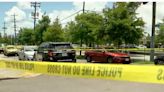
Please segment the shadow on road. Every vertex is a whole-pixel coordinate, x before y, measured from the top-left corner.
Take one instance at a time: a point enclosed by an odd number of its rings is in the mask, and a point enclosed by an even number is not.
[[[20,79],[18,78],[0,78],[0,81],[7,80]]]

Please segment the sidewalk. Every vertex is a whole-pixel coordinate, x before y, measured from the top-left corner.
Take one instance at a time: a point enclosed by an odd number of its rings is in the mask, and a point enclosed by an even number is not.
[[[27,72],[16,70],[2,69],[0,69],[0,77],[1,81],[3,79],[8,79],[21,78],[27,78],[39,76],[41,74],[38,74]]]

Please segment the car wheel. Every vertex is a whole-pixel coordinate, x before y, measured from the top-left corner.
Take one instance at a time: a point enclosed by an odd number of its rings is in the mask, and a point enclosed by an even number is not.
[[[54,58],[52,61],[54,62],[58,62],[58,60]]]
[[[5,56],[7,56],[7,53],[4,53]]]
[[[108,57],[107,59],[107,63],[112,63],[113,61],[112,62],[112,57]]]
[[[158,60],[156,58],[154,61],[155,66],[156,65],[158,64]]]
[[[91,62],[92,60],[93,59],[89,56],[86,57],[87,62]]]
[[[30,61],[29,60],[26,56],[25,59],[26,61]]]
[[[18,59],[21,60],[21,59],[18,55]]]
[[[71,59],[73,60],[71,61],[76,63],[76,59]]]
[[[130,64],[132,62],[128,61],[130,62],[123,62],[123,64]]]
[[[8,56],[10,55],[6,53],[6,56]]]
[[[18,56],[17,52],[15,55],[16,56]]]
[[[162,65],[164,64],[164,61],[160,60],[157,60],[157,64]]]
[[[33,60],[35,61],[39,61],[36,54],[34,54],[34,56]]]

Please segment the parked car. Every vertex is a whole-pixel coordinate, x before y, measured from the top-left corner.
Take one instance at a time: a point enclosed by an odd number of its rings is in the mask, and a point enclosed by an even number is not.
[[[148,48],[144,45],[139,45],[137,46],[136,47],[136,48],[143,49],[144,48]]]
[[[123,44],[118,47],[123,48],[136,48],[136,45],[134,44],[125,44],[127,45]]]
[[[92,51],[87,51],[86,50],[85,55],[87,62],[93,62],[91,61],[98,62],[113,63],[120,63],[127,64],[131,63],[131,60],[129,55],[124,53],[116,52],[112,52],[99,50],[96,50]]]
[[[159,55],[161,56],[156,56],[156,58],[154,60],[154,64],[157,65],[164,65],[164,55]]]
[[[34,60],[34,57],[35,51],[37,48],[37,46],[23,46],[18,52],[18,59],[21,60]]]
[[[3,53],[4,51],[4,47],[7,45],[4,43],[0,43],[0,53]]]
[[[13,45],[9,45],[5,47],[4,50],[4,55],[6,56],[13,55],[17,55],[17,48]]]
[[[41,44],[38,48],[38,49],[35,54],[35,60],[48,61],[55,61],[55,62],[59,60],[64,60],[64,61],[68,60],[69,61],[71,60],[72,62],[76,62],[75,53],[76,53],[75,50],[72,50],[73,48],[71,43],[65,42],[45,42]]]

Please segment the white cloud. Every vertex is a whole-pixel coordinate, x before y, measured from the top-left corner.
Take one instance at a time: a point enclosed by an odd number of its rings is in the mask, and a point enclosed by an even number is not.
[[[6,14],[5,20],[6,22],[10,22],[13,21],[13,16],[15,13],[16,17],[16,20],[19,21],[20,21],[26,18],[26,16],[25,12],[20,9],[16,6],[13,7],[8,11],[4,14]]]
[[[148,4],[143,5],[138,8],[137,13],[139,13],[138,16],[141,17],[142,17],[146,24],[145,23],[145,28],[144,28],[146,32],[149,32],[147,33],[151,34],[152,22],[152,3],[148,3]],[[160,20],[164,18],[164,14],[163,10],[164,6],[164,2],[158,2],[156,5],[156,23],[160,23],[162,21]]]
[[[55,10],[51,13],[49,13],[49,16],[51,20],[51,24],[57,17],[59,18],[61,23],[64,24],[67,22],[72,20],[73,21],[75,16],[77,15],[74,15],[70,17],[69,17],[70,15],[75,13],[76,12],[78,11],[74,10],[67,10],[59,11]],[[69,18],[67,18],[68,16]]]
[[[39,8],[37,11],[37,13],[39,13],[38,19],[41,19],[43,14],[45,13]]]
[[[58,17],[61,21],[61,22],[64,27],[66,23],[70,21],[73,21],[76,15],[76,14],[73,13],[75,13],[81,10],[82,10],[83,6],[83,2],[73,2],[74,8],[75,9],[67,10],[63,10],[61,11],[55,10],[51,13],[48,14],[51,19],[51,21],[52,23],[55,19],[56,18]],[[105,5],[108,3],[106,2],[85,2],[85,10],[96,11],[101,11],[104,7],[105,9]],[[73,16],[70,15],[74,14]],[[81,13],[83,12],[78,12]],[[69,17],[70,16],[72,17]],[[67,18],[68,17],[70,18]]]
[[[108,3],[106,2],[85,2],[85,10],[90,10],[97,11],[101,11],[104,7],[105,9],[105,5]],[[75,8],[80,10],[81,9],[82,11],[83,6],[83,2],[75,2],[72,4],[76,7]]]
[[[30,19],[27,18],[25,11],[24,11],[18,7],[17,6],[13,6],[9,11],[5,12],[5,16],[6,14],[5,19],[5,20],[7,23],[7,28],[6,33],[9,35],[14,34],[14,27],[13,29],[14,25],[13,23],[14,19],[14,15],[13,17],[14,13],[16,16],[15,15],[17,30],[21,29],[19,28],[22,27],[32,27],[32,21],[31,23]]]
[[[31,4],[30,2],[18,2],[17,5],[20,9],[32,9]]]
[[[16,6],[13,6],[10,10],[5,13],[6,14],[5,21],[8,22],[9,22],[8,25],[7,34],[14,34],[13,24],[14,23],[10,21],[13,21],[13,16],[10,15],[13,15],[14,13],[17,15],[16,18],[17,22],[18,20],[17,25],[18,28],[16,29],[20,29],[20,27],[31,27],[32,29],[33,25],[33,20],[31,14],[25,12],[25,10],[30,9],[32,9],[30,5],[30,2],[18,2]],[[74,8],[70,10],[53,10],[53,12],[46,14],[49,15],[49,16],[51,20],[51,24],[55,19],[57,16],[61,21],[63,27],[67,22],[72,20],[73,21],[76,15],[76,14],[68,18],[67,17],[75,13],[80,10],[82,10],[83,4],[83,2],[73,2]],[[105,6],[107,2],[85,2],[85,10],[97,11],[101,11]],[[44,13],[45,12],[40,9],[38,9],[39,15],[39,19],[41,19],[41,18]],[[65,20],[62,20],[63,19]]]

